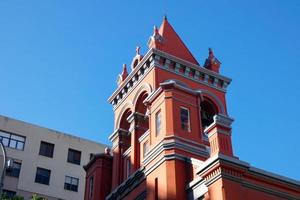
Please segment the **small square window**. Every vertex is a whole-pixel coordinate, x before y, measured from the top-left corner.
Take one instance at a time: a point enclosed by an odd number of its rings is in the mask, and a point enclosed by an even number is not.
[[[9,147],[14,148],[16,148],[17,144],[17,141],[12,139],[10,141]]]
[[[2,141],[3,145],[7,147],[9,143],[9,139],[4,137],[3,136]]]
[[[65,180],[64,189],[77,192],[78,191],[79,179],[77,178],[72,177],[68,176],[65,176]]]
[[[41,155],[52,158],[53,156],[54,148],[54,144],[42,141],[41,141],[39,153],[39,155]]]
[[[24,143],[22,142],[18,142],[17,145],[16,149],[17,148],[19,150],[23,150],[24,148]]]
[[[50,180],[51,170],[46,169],[38,167],[37,166],[37,170],[35,180],[36,183],[40,183],[42,184],[49,185]]]
[[[19,162],[13,161],[12,166],[11,168],[7,168],[6,171],[6,175],[9,176],[15,177],[18,178],[20,174],[21,167],[21,163]]]
[[[189,110],[186,108],[181,107],[180,109],[180,113],[181,127],[183,130],[190,131],[190,121]]]
[[[68,152],[68,157],[67,161],[71,163],[80,165],[81,157],[81,152],[77,150],[71,149],[69,149]]]

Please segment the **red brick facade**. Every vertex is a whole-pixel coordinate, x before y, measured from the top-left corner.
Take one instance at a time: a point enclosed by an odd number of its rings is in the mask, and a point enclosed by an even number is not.
[[[225,96],[227,87],[232,80],[219,73],[221,64],[211,49],[203,67],[197,61],[165,18],[159,29],[155,27],[153,33],[148,42],[149,50],[145,55],[141,55],[138,47],[131,65],[131,72],[127,71],[125,64],[118,81],[118,87],[109,99],[114,108],[115,118],[114,125],[115,131],[109,138],[112,143],[112,155],[106,154],[95,155],[85,167],[86,173],[86,183],[85,200],[116,199],[145,199],[149,200],[166,199],[206,199],[217,200],[224,199],[229,200],[252,199],[300,199],[300,182],[276,175],[253,167],[234,156],[231,138],[231,126],[233,119],[228,116]]]

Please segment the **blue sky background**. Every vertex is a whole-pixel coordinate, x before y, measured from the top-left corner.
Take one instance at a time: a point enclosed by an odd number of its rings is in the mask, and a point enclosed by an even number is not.
[[[221,73],[234,79],[228,89],[227,99],[229,113],[235,120],[233,127],[233,137],[234,151],[237,156],[257,167],[300,180],[300,124],[299,120],[300,82],[300,1],[296,0],[253,0],[245,1],[233,0],[203,1],[119,1],[30,0],[8,1],[2,0],[0,4],[0,114],[104,143],[110,144],[107,138],[113,131],[113,117],[112,106],[106,101],[116,88],[116,80],[124,62],[129,65],[135,53],[135,45],[140,45],[144,54],[147,50],[146,44],[152,32],[153,25],[160,25],[165,12],[170,22],[201,64],[203,64],[208,52],[208,47],[212,47],[216,55],[222,63]]]

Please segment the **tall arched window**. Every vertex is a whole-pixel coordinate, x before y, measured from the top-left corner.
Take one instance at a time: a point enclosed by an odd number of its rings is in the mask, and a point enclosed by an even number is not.
[[[135,109],[136,113],[141,114],[144,118],[145,119],[140,119],[138,120],[138,124],[139,128],[144,130],[144,132],[149,129],[149,121],[146,115],[147,115],[147,108],[145,104],[144,105],[144,100],[148,97],[148,93],[146,91],[142,93],[141,93],[138,98],[136,102]]]
[[[122,137],[123,151],[126,151],[131,145],[131,136],[129,132],[130,124],[127,119],[131,114],[132,113],[129,109],[125,111],[122,116],[120,123],[120,129],[121,129],[126,132],[124,134]]]
[[[214,119],[213,118],[217,113],[217,109],[216,107],[210,100],[206,99],[205,100],[201,102],[200,107],[201,105],[201,122],[203,130],[213,123]]]

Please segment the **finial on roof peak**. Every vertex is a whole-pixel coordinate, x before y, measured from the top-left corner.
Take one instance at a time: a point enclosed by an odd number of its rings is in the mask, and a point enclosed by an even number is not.
[[[214,55],[212,48],[210,48],[208,49],[209,53],[208,57],[205,62],[204,67],[215,72],[219,73],[219,71],[221,63]]]
[[[167,20],[167,15],[165,14],[163,18],[163,20]]]
[[[212,48],[207,49],[209,50],[209,58],[213,58],[214,56],[214,54]]]
[[[122,68],[122,72],[123,73],[119,74],[117,82],[118,85],[121,85],[123,81],[127,78],[128,75],[127,68],[126,64],[123,64]]]
[[[154,25],[153,32],[154,36],[155,35],[158,33],[158,29],[156,25]]]
[[[137,46],[136,49],[136,55],[140,55],[140,46]]]

